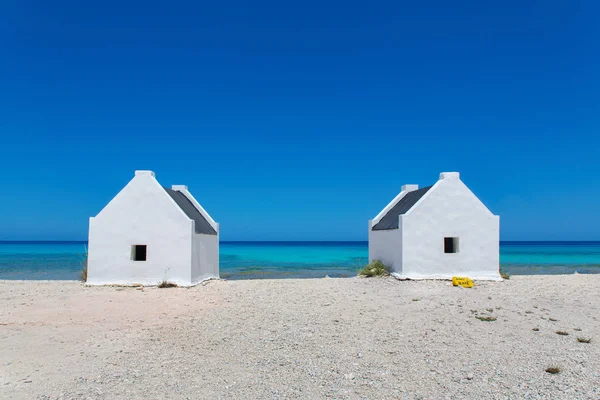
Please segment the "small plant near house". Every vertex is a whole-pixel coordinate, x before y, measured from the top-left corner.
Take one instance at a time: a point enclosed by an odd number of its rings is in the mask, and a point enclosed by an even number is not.
[[[80,277],[81,281],[85,283],[87,281],[88,269],[88,254],[87,247],[85,247],[85,254],[83,254],[81,259],[80,260],[80,266],[81,268],[80,273]]]
[[[500,270],[500,275],[503,279],[508,280],[510,279],[510,274],[504,271]]]
[[[565,336],[568,335],[569,335],[569,333],[565,331],[556,331],[556,334]]]
[[[560,372],[560,368],[556,366],[551,366],[553,367],[549,367],[544,371],[551,374],[558,374]]]
[[[87,264],[87,257],[82,267],[80,274],[80,278],[83,283],[87,282],[88,267]]]
[[[169,288],[178,287],[178,285],[172,282],[170,282],[165,279],[162,279],[164,280],[160,282],[158,286],[158,288]]]
[[[386,276],[390,274],[390,269],[379,260],[375,260],[366,266],[358,272],[358,276],[370,277],[381,276]]]
[[[578,342],[583,343],[587,343],[587,344],[591,343],[591,338],[587,338],[579,337],[577,339]]]
[[[172,282],[169,282],[167,279],[167,274],[170,268],[167,268],[165,271],[164,277],[162,281],[158,284],[158,288],[170,288],[177,287],[178,285]]]
[[[476,316],[475,318],[481,321],[488,322],[492,322],[497,320],[497,318],[489,316]]]

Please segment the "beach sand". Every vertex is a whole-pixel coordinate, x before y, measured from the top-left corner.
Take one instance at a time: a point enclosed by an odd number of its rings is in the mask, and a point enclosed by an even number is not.
[[[214,281],[189,289],[86,287],[77,282],[53,281],[0,281],[0,398],[5,399],[193,399],[204,398],[269,399],[273,398],[432,399],[489,399],[522,398],[599,399],[600,391],[600,275],[571,275],[567,276],[517,276],[503,282],[478,282],[474,289],[455,288],[444,281],[399,281],[392,278]],[[562,371],[554,376],[544,370],[557,365]],[[480,321],[476,316],[493,316],[496,321]],[[579,343],[576,337],[591,338],[591,343]]]

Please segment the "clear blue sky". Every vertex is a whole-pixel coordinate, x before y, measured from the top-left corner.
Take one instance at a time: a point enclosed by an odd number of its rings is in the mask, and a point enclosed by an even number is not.
[[[407,183],[432,184],[442,171],[460,171],[464,182],[501,218],[502,240],[600,240],[600,3],[596,1],[548,1],[296,2],[154,2],[142,1],[62,2],[7,0],[0,7],[0,240],[50,240],[87,239],[87,223],[132,177],[135,169],[153,169],[162,185],[185,184],[221,225],[223,240],[366,240],[367,222]]]

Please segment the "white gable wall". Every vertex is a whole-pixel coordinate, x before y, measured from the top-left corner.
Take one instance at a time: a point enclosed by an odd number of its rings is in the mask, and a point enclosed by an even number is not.
[[[499,269],[499,217],[492,214],[456,175],[449,174],[444,179],[440,179],[408,212],[400,217],[403,247],[401,264],[402,268],[398,275],[405,278],[417,279],[440,278],[449,279],[453,276],[467,276],[473,279],[500,280]],[[444,253],[444,237],[459,237],[458,253]]]
[[[90,219],[88,259],[88,284],[96,285],[111,284],[127,284],[140,283],[146,285],[155,285],[164,279],[185,286],[192,285],[191,267],[192,260],[193,221],[188,218],[156,180],[150,171],[137,171],[135,177],[128,184],[97,216]],[[132,261],[131,245],[147,245],[147,261]]]

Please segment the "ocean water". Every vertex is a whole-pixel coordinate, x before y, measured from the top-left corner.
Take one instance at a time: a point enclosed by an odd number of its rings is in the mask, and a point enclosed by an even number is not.
[[[323,277],[327,275],[331,277],[346,277],[355,276],[358,270],[367,263],[368,251],[366,242],[222,242],[220,248],[220,267],[221,277],[227,279],[298,278]],[[501,266],[504,271],[514,275],[547,274],[600,273],[600,242],[501,242]],[[0,242],[0,279],[64,280],[77,279],[86,255],[86,242]]]

